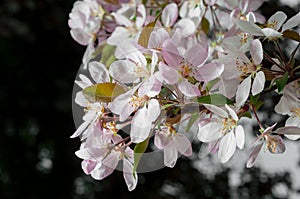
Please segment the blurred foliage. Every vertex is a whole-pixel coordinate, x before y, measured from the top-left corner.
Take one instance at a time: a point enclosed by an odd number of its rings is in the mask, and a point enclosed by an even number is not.
[[[153,172],[139,175],[139,184],[134,192],[128,192],[121,173],[117,171],[111,176],[100,182],[84,175],[80,167],[80,161],[74,154],[80,144],[78,139],[70,139],[69,136],[74,132],[75,128],[72,117],[72,94],[73,82],[85,49],[72,40],[67,23],[68,15],[72,8],[74,0],[2,0],[0,4],[0,43],[1,69],[0,100],[1,104],[0,137],[0,199],[15,198],[19,199],[52,198],[58,199],[75,198],[143,198],[147,199],[170,198],[206,199],[230,198],[234,192],[237,198],[275,198],[272,192],[272,187],[278,183],[283,183],[290,189],[292,183],[288,173],[280,173],[270,177],[257,168],[249,170],[245,169],[241,177],[241,185],[235,188],[229,187],[229,169],[224,170],[211,178],[194,168],[192,160],[180,159],[174,169],[163,169]],[[276,1],[265,3],[262,9],[264,14],[267,18],[277,10],[284,10],[291,17],[298,8],[280,7]]]

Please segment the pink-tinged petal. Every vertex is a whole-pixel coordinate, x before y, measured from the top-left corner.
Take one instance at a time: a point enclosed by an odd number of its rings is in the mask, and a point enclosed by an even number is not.
[[[136,171],[133,175],[133,165],[130,161],[125,158],[123,160],[123,175],[127,186],[129,191],[131,191],[135,189],[138,181],[138,177]]]
[[[87,107],[89,103],[88,101],[83,94],[81,90],[80,92],[77,92],[76,95],[75,99],[75,103],[81,106],[82,107]]]
[[[117,166],[119,159],[119,158],[115,152],[113,152],[107,156],[103,161],[101,167],[98,169],[96,169],[91,172],[91,176],[95,179],[97,180],[101,180],[105,178],[110,175],[114,171]]]
[[[251,11],[256,11],[264,2],[264,0],[251,0],[250,2],[249,0],[248,10]]]
[[[185,79],[179,83],[178,86],[179,90],[183,93],[182,94],[188,97],[193,97],[200,96],[201,94],[198,87],[197,86],[192,84]]]
[[[144,107],[138,110],[135,114],[132,120],[131,126],[131,130],[130,134],[131,140],[133,143],[138,143],[142,142],[148,137],[152,126],[152,122],[150,120],[148,110],[145,105]]]
[[[148,48],[156,49],[157,48],[161,48],[164,41],[168,40],[170,38],[169,34],[164,28],[160,28],[160,29],[153,31],[150,36],[149,41]]]
[[[205,108],[206,108],[213,113],[216,114],[221,117],[226,118],[228,117],[228,114],[224,110],[220,108],[215,105],[211,104],[204,104]]]
[[[140,107],[135,107],[135,105],[133,105],[131,101],[125,104],[125,105],[121,111],[119,120],[122,122],[126,120],[131,114],[132,113],[138,108]]]
[[[175,69],[180,67],[180,63],[181,63],[183,59],[180,55],[176,45],[170,40],[167,40],[163,42],[161,53],[164,59],[168,65],[169,66]]]
[[[250,53],[253,60],[256,65],[258,65],[262,62],[263,58],[263,50],[262,45],[259,39],[256,39],[252,41],[250,47]]]
[[[126,60],[120,60],[112,63],[109,69],[109,71],[112,77],[117,80],[123,83],[131,83],[137,80],[138,78],[138,77],[134,71],[135,65],[133,62]]]
[[[240,107],[245,103],[248,98],[250,90],[251,84],[251,76],[250,76],[243,80],[243,81],[238,87],[236,95],[236,106],[239,107]]]
[[[208,52],[203,46],[198,43],[196,43],[193,47],[189,48],[185,54],[185,59],[193,66],[199,66],[203,64],[207,60],[208,56]]]
[[[237,143],[236,144],[236,139],[233,133],[234,132],[230,132],[226,134],[221,140],[218,153],[218,158],[219,158],[221,163],[224,163],[228,161],[233,155],[236,149]]]
[[[233,79],[228,79],[230,80],[222,79],[221,79],[219,83],[218,82],[219,86],[220,93],[224,95],[225,97],[229,98],[229,99],[234,97],[236,93],[239,83],[239,80],[235,78]]]
[[[84,75],[80,74],[79,77],[81,80],[81,81],[76,80],[75,83],[80,87],[84,89],[85,88],[89,86],[91,86],[94,84]]]
[[[199,127],[199,130],[197,135],[198,139],[202,142],[211,142],[216,140],[223,136],[223,134],[221,132],[222,128],[222,124],[215,122],[211,122],[202,127]]]
[[[236,121],[238,121],[238,117],[236,113],[231,107],[226,104],[225,105],[225,106],[229,113],[232,118]]]
[[[271,135],[267,137],[266,136],[267,146],[270,152],[276,154],[285,152],[285,150],[286,148],[282,138],[278,135]]]
[[[282,25],[286,20],[287,19],[287,15],[283,12],[282,11],[278,11],[269,18],[267,23],[272,25],[273,27],[274,25],[273,29],[278,30],[279,30]]]
[[[245,135],[243,127],[240,125],[238,125],[235,129],[235,134],[237,143],[237,147],[240,149],[243,149],[244,148],[245,140]]]
[[[282,36],[282,33],[279,32],[271,28],[263,28],[262,31],[265,36],[269,39],[271,40],[274,39],[278,38]]]
[[[176,4],[174,3],[170,3],[172,4],[167,5],[162,12],[162,17],[161,15],[162,23],[163,23],[165,27],[169,27],[173,25],[175,22],[178,16],[178,8]]]
[[[88,66],[89,66],[89,71],[92,77],[95,82],[100,83],[108,82],[110,81],[109,74],[108,69],[107,71],[106,65],[105,67],[102,63],[95,61],[91,62],[90,62]]]
[[[260,152],[263,145],[263,142],[259,143],[261,144],[256,145],[250,154],[247,162],[247,168],[251,168],[255,163]]]
[[[176,148],[174,144],[172,143],[171,143],[165,147],[164,150],[164,162],[165,166],[172,168],[175,166],[178,156],[178,153]]]
[[[178,152],[179,152],[185,156],[191,156],[192,154],[192,148],[191,143],[186,136],[178,134],[177,134],[174,139],[173,141]]]
[[[166,132],[162,131],[157,131],[155,135],[154,142],[155,146],[159,149],[162,149],[166,147],[170,142],[171,140],[172,142],[172,137],[169,136]]]
[[[159,67],[158,65],[159,71],[160,73],[163,78],[164,81],[168,84],[172,85],[178,82],[180,77],[178,73],[174,68],[170,67],[169,66],[164,64],[165,63],[160,62]]]
[[[190,36],[191,35],[195,32],[196,28],[195,23],[191,20],[187,18],[184,18],[182,19],[176,23],[175,28],[175,29],[179,29],[182,35],[186,37]]]
[[[89,160],[83,160],[81,164],[83,170],[85,174],[89,175],[94,170],[97,165],[97,162]]]
[[[260,71],[258,73],[257,72],[253,82],[252,89],[251,91],[253,96],[254,96],[262,92],[264,88],[265,82],[266,81],[265,78],[264,72]]]
[[[297,13],[299,14],[297,14],[288,20],[282,27],[282,32],[284,32],[286,30],[291,29],[299,25],[300,23],[300,12]]]
[[[251,23],[247,21],[240,20],[236,20],[236,24],[241,30],[256,36],[262,36],[264,35],[260,27],[255,24]]]
[[[220,76],[224,70],[224,64],[214,63],[209,63],[197,68],[198,75],[197,73],[195,76],[195,78],[199,81],[201,81],[208,82],[217,78],[220,77]]]
[[[154,122],[159,116],[161,112],[160,105],[158,101],[159,100],[153,99],[151,99],[148,103],[148,113],[147,111],[148,115],[148,119],[149,118],[151,122]]]
[[[215,141],[209,143],[208,148],[208,150],[211,151],[209,152],[213,154],[217,152],[218,152],[221,139],[219,139]]]

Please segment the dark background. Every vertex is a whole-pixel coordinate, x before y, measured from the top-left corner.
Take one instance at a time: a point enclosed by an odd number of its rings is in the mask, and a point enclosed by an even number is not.
[[[204,199],[229,198],[230,189],[228,182],[228,168],[216,175],[214,179],[207,179],[205,175],[192,167],[193,160],[179,159],[175,169],[166,169],[139,175],[139,184],[134,192],[128,192],[122,174],[117,171],[103,181],[95,181],[81,171],[80,160],[73,154],[80,146],[79,139],[70,139],[69,136],[74,132],[75,128],[72,116],[72,95],[73,83],[83,55],[85,48],[76,43],[70,36],[67,22],[74,0],[2,0],[0,4],[0,123],[0,199],[21,198],[25,199],[46,198],[58,199],[81,198],[173,198]],[[241,185],[235,189],[238,198],[277,198],[271,193],[272,186],[279,182],[285,183],[291,189],[292,183],[289,173],[279,173],[275,175],[269,176],[258,168],[243,170]],[[278,10],[284,10],[290,17],[300,10],[299,6],[292,8],[278,6],[276,0],[263,4],[262,11],[267,18]],[[251,181],[242,180],[245,175],[251,176]]]

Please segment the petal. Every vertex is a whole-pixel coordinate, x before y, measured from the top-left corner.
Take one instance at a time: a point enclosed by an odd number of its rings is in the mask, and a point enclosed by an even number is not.
[[[109,71],[112,77],[117,80],[123,83],[131,83],[137,80],[138,78],[134,71],[135,65],[133,62],[126,60],[120,60],[112,63],[109,69]]]
[[[256,65],[258,65],[262,62],[263,58],[263,50],[262,45],[259,39],[256,39],[252,41],[250,45],[250,53],[253,60]]]
[[[182,35],[187,37],[188,36],[192,35],[195,32],[196,28],[195,23],[191,20],[187,18],[184,18],[182,19],[176,23],[175,28],[175,29],[179,29]]]
[[[180,77],[177,71],[173,68],[168,66],[163,63],[160,63],[158,67],[159,67],[159,71],[162,76],[164,81],[168,84],[172,85],[178,82]]]
[[[237,143],[237,147],[242,150],[244,148],[245,140],[245,135],[243,127],[240,125],[238,125],[235,129],[235,134]]]
[[[100,168],[92,171],[91,175],[94,179],[99,180],[101,180],[105,178],[111,174],[115,169],[117,166],[119,159],[116,153],[112,152],[104,159]]]
[[[159,116],[161,112],[160,107],[160,106],[159,102],[155,99],[151,99],[148,103],[148,109],[147,114],[148,112],[148,117],[152,123],[153,122],[159,117]]]
[[[225,105],[225,106],[232,118],[236,121],[238,121],[238,117],[236,113],[231,107],[226,104]]]
[[[168,66],[169,66],[175,69],[180,67],[180,63],[181,63],[183,59],[180,55],[176,45],[169,39],[169,40],[164,41],[162,47],[161,53],[164,59]]]
[[[108,71],[106,67],[102,63],[95,61],[91,62],[90,62],[88,66],[89,66],[89,71],[94,81],[98,83],[109,82],[110,80]]]
[[[164,150],[164,162],[165,166],[172,168],[175,166],[178,156],[178,153],[176,148],[174,144],[175,143],[171,143],[165,147]]]
[[[255,163],[263,145],[263,142],[259,143],[261,144],[256,145],[250,154],[247,162],[247,168],[251,168]]]
[[[191,156],[192,154],[192,148],[191,143],[187,137],[183,135],[177,134],[174,139],[174,143],[176,147],[177,151],[178,151],[182,154],[186,156]]]
[[[204,104],[205,107],[210,111],[216,114],[221,117],[226,118],[228,117],[228,114],[222,109],[214,105],[210,104]]]
[[[201,127],[199,127],[199,130],[197,135],[198,139],[202,142],[211,142],[216,140],[223,136],[222,132],[221,134],[222,125],[216,122],[211,122]]]
[[[133,175],[133,165],[130,161],[125,158],[123,160],[123,175],[129,191],[131,191],[135,189],[138,181],[138,177],[136,171]]]
[[[218,155],[219,158],[221,163],[225,163],[226,162],[231,158],[234,153],[236,149],[237,143],[236,144],[236,139],[233,133],[234,132],[230,132],[226,134],[221,140],[219,148]]]
[[[149,135],[152,125],[152,123],[149,118],[149,114],[147,108],[144,106],[143,108],[138,110],[135,114],[132,120],[131,127],[131,133],[130,131],[131,141],[134,143],[139,143],[144,141]]]
[[[162,22],[164,25],[164,26],[168,27],[172,26],[175,22],[178,16],[178,8],[176,4],[175,3],[171,3],[166,6],[162,12],[162,14],[161,18]]]
[[[182,93],[183,94],[188,97],[191,97],[200,96],[201,92],[200,94],[199,88],[195,85],[192,84],[185,79],[177,85],[179,89]]]
[[[199,66],[203,64],[206,61],[208,57],[208,52],[203,46],[198,43],[196,43],[193,47],[189,48],[185,54],[185,59],[193,66]]]
[[[274,109],[276,113],[278,113],[284,115],[290,114],[290,107],[286,105],[290,104],[288,103],[290,102],[286,97],[282,96],[280,99],[280,100],[277,105],[276,105]]]
[[[220,77],[220,76],[224,70],[224,64],[214,63],[209,63],[197,68],[198,74],[199,76],[196,75],[195,78],[200,81],[208,82],[217,78]]]
[[[252,89],[251,91],[253,96],[254,96],[262,92],[264,88],[265,82],[265,75],[263,71],[259,71],[258,74],[257,72],[253,82]]]
[[[81,80],[82,81],[75,80],[75,83],[80,87],[84,89],[85,88],[89,86],[91,86],[94,84],[84,75],[80,74],[79,77]]]
[[[169,33],[163,28],[159,28],[161,29],[155,30],[153,31],[150,36],[149,41],[148,48],[161,48],[163,43],[163,42],[170,38],[169,35]]]
[[[90,122],[88,121],[86,121],[82,123],[77,129],[74,134],[70,136],[70,138],[74,138],[80,136],[78,135],[82,134],[83,131],[89,126]]]
[[[282,32],[284,32],[286,30],[291,29],[299,25],[300,23],[300,12],[297,13],[299,14],[297,14],[291,18],[284,24],[282,28]]]
[[[236,95],[236,106],[239,107],[240,107],[245,103],[248,98],[250,90],[251,84],[251,76],[250,76],[243,80],[243,81],[238,87]]]
[[[97,166],[97,162],[89,160],[83,160],[81,164],[82,168],[85,173],[85,174],[89,175],[95,168]]]
[[[269,18],[267,23],[270,24],[271,24],[275,27],[271,27],[276,30],[277,30],[281,29],[280,28],[287,18],[287,16],[284,12],[280,11],[278,11]]]
[[[82,159],[87,160],[98,160],[105,155],[105,154],[108,150],[105,148],[101,148],[91,147],[89,148],[84,148],[79,150],[75,152],[76,156]]]
[[[242,30],[256,36],[262,36],[264,35],[260,27],[253,23],[251,23],[247,21],[240,20],[236,20],[236,25]]]
[[[168,136],[168,134],[166,132],[162,131],[157,131],[156,135],[155,133],[154,142],[155,146],[159,149],[162,149],[166,147],[170,142],[171,141],[173,140],[171,138],[173,137]]]
[[[75,103],[83,107],[87,107],[89,103],[89,102],[85,97],[82,92],[82,91],[78,92],[77,91],[75,99]]]

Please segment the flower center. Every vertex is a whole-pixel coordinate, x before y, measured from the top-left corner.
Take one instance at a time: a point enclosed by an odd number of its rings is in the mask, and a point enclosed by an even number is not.
[[[274,20],[272,21],[267,23],[267,28],[277,29],[278,21]]]
[[[186,64],[184,65],[182,65],[181,68],[181,70],[182,68],[181,73],[184,78],[188,78],[190,74],[192,71],[192,69]]]
[[[291,112],[294,113],[294,117],[296,117],[300,118],[300,106],[299,108],[295,108],[295,107],[291,109]]]
[[[142,104],[148,100],[148,96],[141,97],[131,96],[129,103],[130,103],[132,107],[137,108],[141,106]]]
[[[223,120],[223,123],[222,134],[224,134],[224,135],[228,133],[237,126],[237,122],[233,119],[231,118],[227,118]]]

